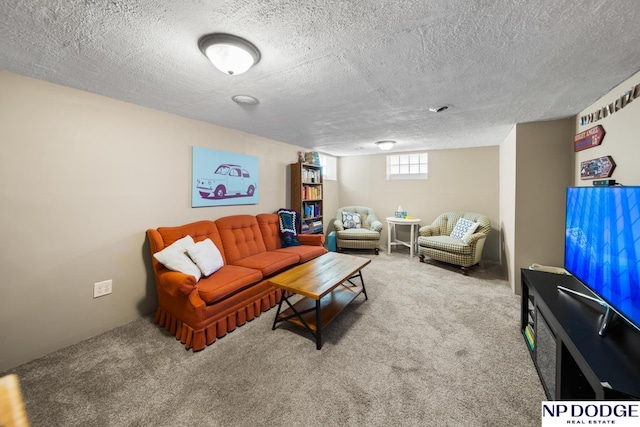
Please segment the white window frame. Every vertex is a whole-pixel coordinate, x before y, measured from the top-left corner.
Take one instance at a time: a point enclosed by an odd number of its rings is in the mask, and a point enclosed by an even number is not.
[[[386,176],[387,180],[395,180],[402,179],[406,180],[411,179],[428,179],[428,152],[419,152],[417,153],[410,153],[390,154],[386,156]]]
[[[323,180],[337,180],[337,158],[332,156],[328,156],[323,154],[319,154],[320,163],[322,167],[322,172]]]

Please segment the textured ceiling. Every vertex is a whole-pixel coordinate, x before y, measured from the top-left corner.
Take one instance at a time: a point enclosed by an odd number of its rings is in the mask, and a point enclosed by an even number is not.
[[[572,117],[640,69],[640,0],[496,0],[492,1],[468,0],[191,0],[10,0],[0,3],[0,64],[5,70],[340,156],[378,152],[373,142],[384,139],[396,139],[395,151],[500,145],[515,123]],[[241,76],[228,76],[215,69],[198,49],[197,42],[202,35],[214,32],[232,33],[250,40],[261,50],[262,60],[253,68]],[[241,93],[259,98],[259,106],[240,106],[230,99]],[[451,107],[443,113],[430,113],[428,108],[447,104]]]

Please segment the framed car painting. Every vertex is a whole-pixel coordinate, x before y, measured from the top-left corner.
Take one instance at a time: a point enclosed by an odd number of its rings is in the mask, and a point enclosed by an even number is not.
[[[192,147],[192,207],[199,207],[258,204],[258,157],[239,154],[198,147]]]

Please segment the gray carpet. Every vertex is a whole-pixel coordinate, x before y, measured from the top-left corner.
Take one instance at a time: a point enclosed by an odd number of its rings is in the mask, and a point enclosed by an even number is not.
[[[318,351],[310,334],[285,323],[271,331],[275,308],[225,336],[199,353],[188,351],[148,316],[11,370],[19,375],[28,415],[33,426],[477,426],[540,426],[540,402],[546,399],[519,329],[519,297],[512,293],[497,266],[476,268],[467,278],[453,268],[441,264],[421,263],[401,252],[361,255],[374,261],[363,270],[369,301],[360,296],[323,331],[324,347]]]

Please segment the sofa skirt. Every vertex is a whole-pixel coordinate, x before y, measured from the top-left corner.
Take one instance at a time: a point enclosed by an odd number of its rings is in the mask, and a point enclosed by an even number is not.
[[[280,289],[269,287],[266,291],[249,300],[222,311],[219,315],[208,318],[194,325],[175,315],[161,306],[156,311],[154,321],[182,342],[187,350],[200,351],[221,337],[259,316],[261,312],[266,311],[273,307],[279,302],[282,293]]]

